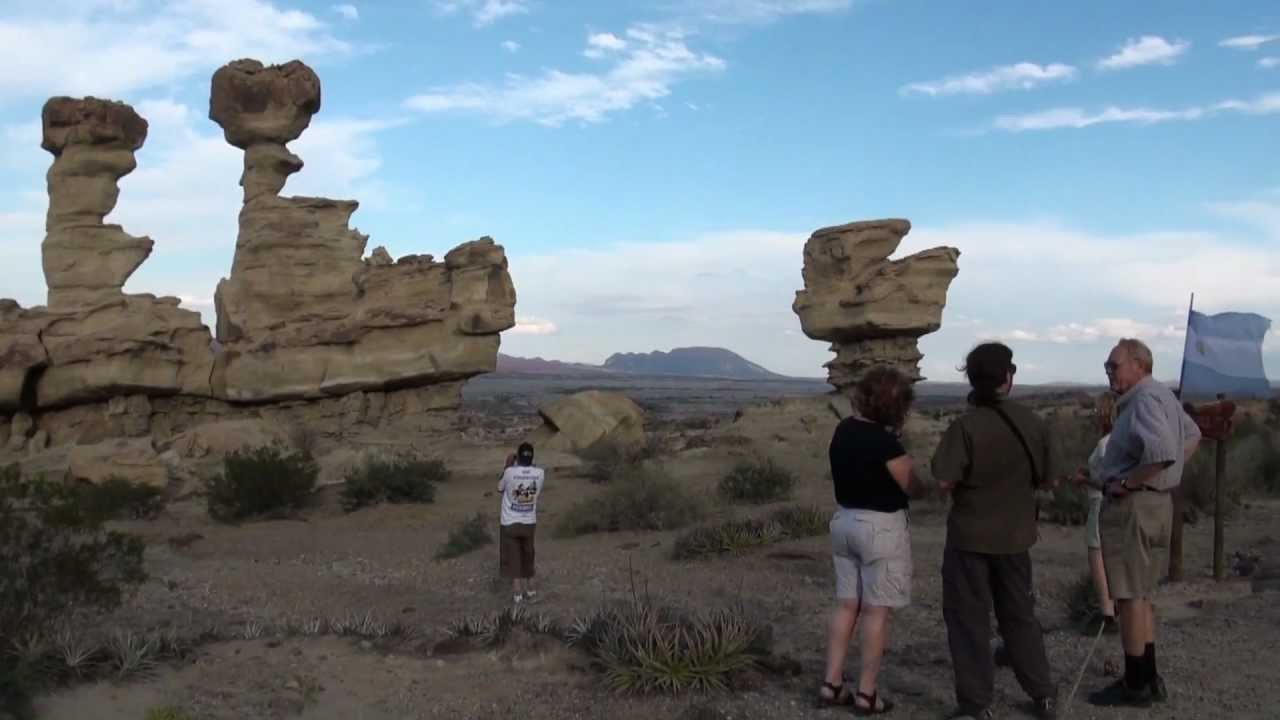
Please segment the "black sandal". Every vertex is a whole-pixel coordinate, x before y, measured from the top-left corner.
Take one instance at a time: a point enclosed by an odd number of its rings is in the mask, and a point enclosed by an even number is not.
[[[893,710],[894,704],[888,701],[880,700],[878,696],[878,692],[874,692],[869,695],[858,691],[856,697],[853,707],[853,714],[857,716],[867,716],[883,714],[887,713]],[[867,702],[867,707],[863,707],[857,704],[856,700],[862,700]]]
[[[817,702],[818,707],[830,707],[855,705],[854,697],[848,693],[843,683],[839,685],[834,685],[828,682],[824,681],[820,689]],[[830,690],[832,694],[832,698],[827,698],[823,696],[821,690]]]

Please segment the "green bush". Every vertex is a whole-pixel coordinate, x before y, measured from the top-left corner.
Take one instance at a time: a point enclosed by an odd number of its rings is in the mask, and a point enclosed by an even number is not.
[[[80,610],[107,609],[118,606],[126,590],[144,581],[142,540],[135,536],[103,529],[100,509],[83,507],[81,490],[73,486],[22,477],[17,464],[0,469],[0,637],[6,640],[0,647],[0,706],[23,709],[28,703],[29,694],[46,683],[52,651],[47,641],[56,625]]]
[[[434,459],[394,459],[368,458],[362,466],[348,473],[342,492],[342,502],[344,509],[350,512],[365,506],[382,502],[399,503],[430,503],[434,501],[435,484],[449,480],[450,472],[442,461]]]
[[[638,599],[621,606],[603,610],[574,622],[566,633],[569,643],[584,650],[592,657],[594,666],[604,673],[608,685],[615,691],[631,693],[662,692],[674,694],[694,690],[725,690],[733,686],[734,675],[755,666],[755,651],[763,630],[739,609],[716,609],[704,614],[689,614],[667,606],[660,606],[647,599]]]
[[[455,558],[484,546],[493,542],[493,538],[489,527],[489,521],[483,512],[479,512],[474,516],[465,520],[451,530],[445,543],[436,554],[437,559],[448,559]]]
[[[208,512],[216,521],[233,522],[252,517],[285,515],[302,509],[310,500],[318,474],[318,467],[312,457],[305,452],[289,451],[277,445],[268,445],[228,454],[224,460],[224,473],[206,483]]]
[[[721,495],[729,500],[760,504],[785,498],[789,495],[796,482],[795,476],[791,472],[777,464],[771,458],[763,461],[744,462],[737,464],[720,482],[718,488]]]
[[[163,508],[163,489],[158,487],[132,481],[116,476],[111,476],[99,485],[81,484],[78,490],[80,497],[79,504],[88,513],[106,520],[113,519],[145,519],[154,518]]]
[[[1238,421],[1227,441],[1226,472],[1223,483],[1228,506],[1238,504],[1245,495],[1280,495],[1280,432],[1248,415]],[[1184,471],[1183,484],[1184,497],[1190,505],[1202,511],[1212,512],[1215,504],[1216,484],[1216,440],[1202,440],[1199,449]]]
[[[180,707],[174,706],[151,707],[146,713],[145,720],[190,720],[192,716]]]
[[[554,533],[557,537],[572,537],[592,533],[634,530],[659,530],[678,529],[698,520],[705,515],[704,504],[668,476],[657,470],[632,467],[620,475],[618,479],[598,494],[580,501],[571,506],[559,520]]]
[[[792,506],[775,511],[763,519],[748,519],[736,520],[695,528],[679,535],[673,544],[672,559],[682,560],[739,553],[752,548],[788,540],[816,536],[827,532],[829,524],[829,514],[815,508]]]

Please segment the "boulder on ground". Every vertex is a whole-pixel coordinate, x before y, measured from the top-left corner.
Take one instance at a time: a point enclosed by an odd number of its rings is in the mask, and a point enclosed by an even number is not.
[[[646,444],[643,410],[623,394],[594,390],[573,394],[555,401],[539,409],[545,425],[530,439],[537,448],[578,452],[606,443],[623,452],[637,452]]]
[[[71,447],[69,462],[69,475],[71,480],[79,480],[99,484],[111,477],[116,476],[135,482],[157,487],[166,487],[169,481],[169,468],[156,452],[149,438],[111,440],[91,445],[79,445]]]

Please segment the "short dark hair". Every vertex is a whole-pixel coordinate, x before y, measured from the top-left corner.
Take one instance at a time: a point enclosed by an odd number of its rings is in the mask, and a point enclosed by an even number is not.
[[[914,397],[914,388],[912,382],[905,374],[894,368],[885,366],[877,366],[867,371],[858,382],[855,389],[855,399],[860,414],[867,419],[880,424],[896,428],[902,426]]]
[[[531,464],[534,457],[534,448],[530,443],[524,442],[519,445],[517,449],[517,460],[520,464],[525,465]]]
[[[998,389],[1008,381],[1008,375],[1017,370],[1012,361],[1013,351],[1006,345],[999,342],[986,342],[978,345],[969,352],[962,369],[966,374],[973,391],[970,398],[977,405],[994,405],[1000,401]]]

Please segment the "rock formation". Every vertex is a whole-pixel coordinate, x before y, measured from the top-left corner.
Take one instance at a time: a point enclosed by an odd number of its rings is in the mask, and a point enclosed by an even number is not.
[[[941,327],[941,316],[950,283],[958,273],[959,250],[949,247],[934,248],[897,260],[889,260],[911,227],[907,220],[890,219],[854,223],[819,229],[805,243],[803,273],[805,289],[797,292],[792,310],[799,315],[803,332],[812,339],[829,341],[836,357],[826,364],[829,382],[839,390],[850,388],[871,366],[886,364],[896,367],[916,380],[920,380],[918,338]]]
[[[106,399],[123,393],[170,394],[208,394],[212,360],[209,350],[210,335],[197,313],[179,308],[178,298],[122,293],[126,280],[151,253],[152,239],[127,235],[120,226],[102,223],[117,203],[119,179],[136,168],[134,153],[144,143],[148,124],[126,104],[90,98],[79,100],[59,97],[49,100],[42,111],[43,147],[55,157],[47,176],[49,203],[42,253],[49,305],[24,311],[13,300],[0,300],[0,411],[57,407]]]
[[[136,167],[134,154],[146,139],[148,123],[124,103],[93,99],[52,98],[43,108],[43,147],[55,156],[48,174],[49,207],[42,259],[48,290],[47,306],[24,309],[11,299],[0,300],[0,454],[30,458],[23,466],[65,470],[92,480],[100,458],[119,453],[118,468],[149,468],[148,482],[161,482],[156,457],[181,455],[173,446],[205,424],[245,420],[336,439],[369,427],[417,432],[441,425],[437,410],[456,408],[464,380],[495,369],[500,332],[514,326],[515,294],[503,248],[487,237],[455,247],[440,262],[425,254],[394,259],[381,247],[364,259],[367,237],[347,226],[357,202],[280,195],[288,176],[304,165],[285,145],[300,136],[320,107],[320,79],[301,61],[272,67],[241,59],[219,69],[213,77],[209,117],[223,128],[227,141],[245,151],[244,200],[231,270],[216,290],[216,343],[196,312],[180,308],[178,298],[123,293],[126,280],[150,254],[154,241],[103,223],[118,199],[118,180]]]
[[[347,227],[357,202],[279,196],[288,175],[301,169],[303,162],[284,145],[300,136],[320,107],[319,79],[300,61],[270,68],[250,59],[222,66],[213,76],[210,118],[223,127],[227,141],[245,150],[243,179],[244,201],[231,275],[217,286],[217,338],[225,350],[214,378],[215,393],[234,401],[259,401],[330,396],[361,389],[379,389],[455,381],[495,369],[500,332],[513,326],[515,296],[502,248],[486,238],[455,248],[439,263],[430,256],[408,256],[392,264],[384,249],[363,260],[367,237]]]
[[[593,450],[598,445],[607,445],[624,454],[634,453],[645,446],[644,418],[643,411],[630,398],[618,393],[592,390],[577,393],[559,399],[539,409],[545,424],[529,438],[535,447],[573,452]]]

